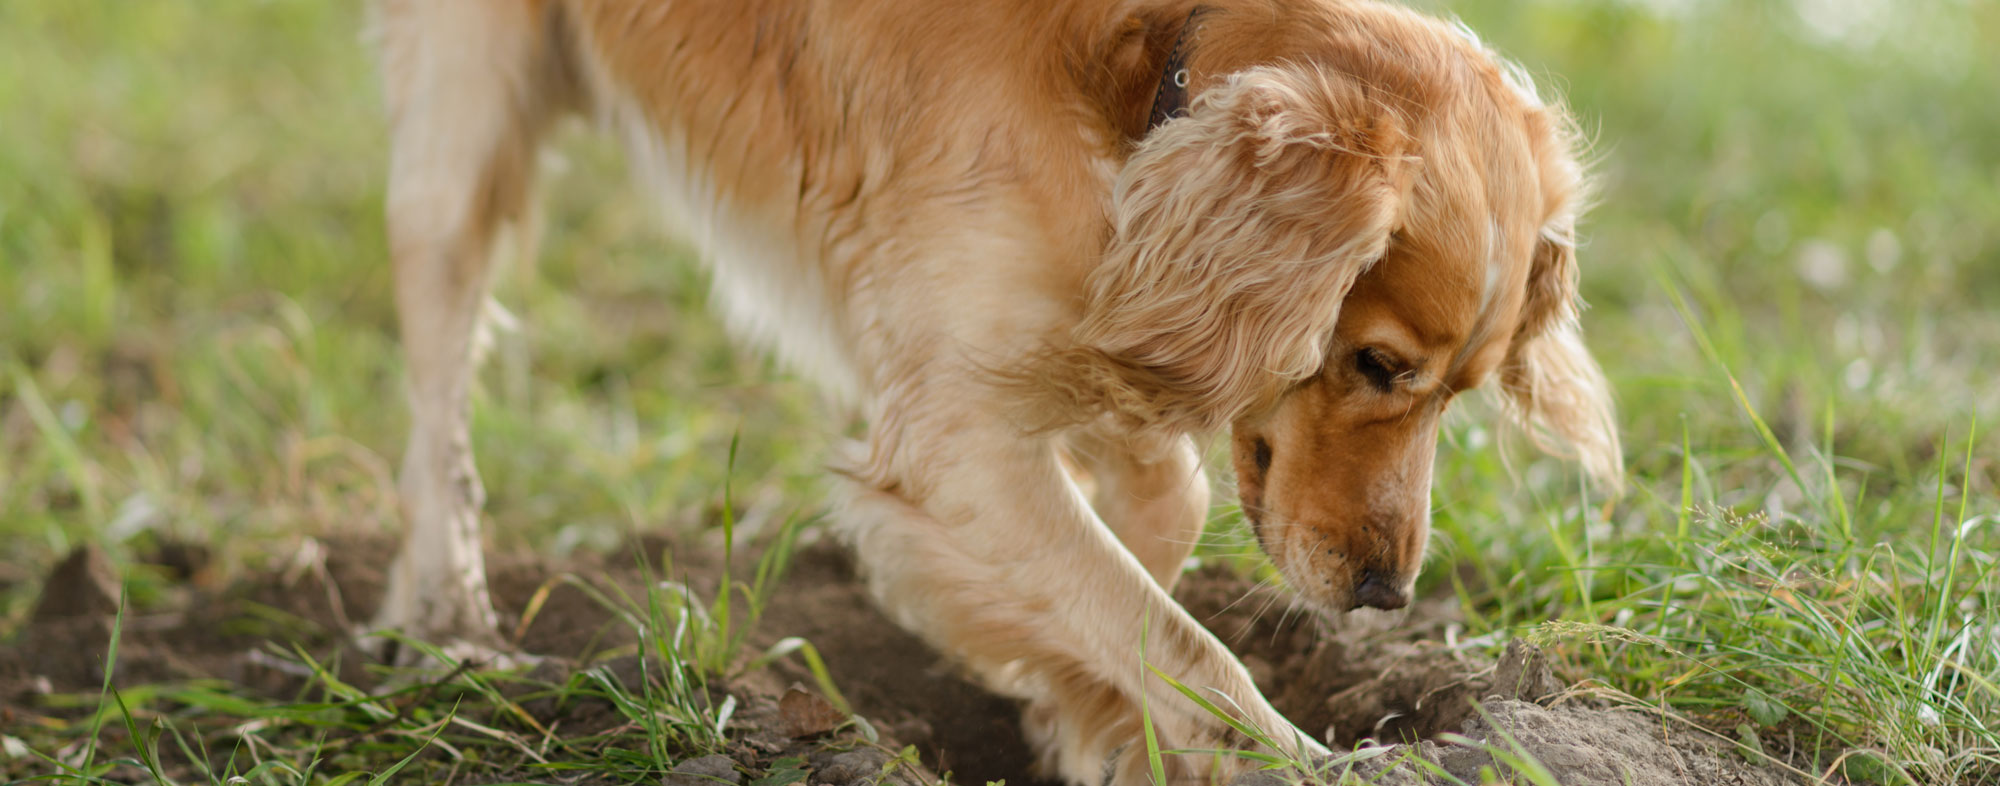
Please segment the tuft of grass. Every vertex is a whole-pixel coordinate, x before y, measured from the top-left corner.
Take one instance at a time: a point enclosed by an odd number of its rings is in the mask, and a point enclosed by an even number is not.
[[[439,778],[451,773],[525,776],[579,774],[618,779],[659,776],[681,760],[724,750],[737,701],[725,684],[733,676],[795,652],[804,652],[831,696],[839,697],[811,645],[794,638],[754,657],[742,647],[782,573],[783,561],[805,520],[794,519],[772,536],[779,544],[762,551],[756,582],[717,585],[715,605],[704,604],[687,583],[650,579],[637,599],[572,575],[550,582],[576,588],[603,605],[636,634],[636,646],[604,653],[597,665],[576,671],[558,684],[543,683],[526,674],[478,670],[426,642],[383,632],[448,669],[369,692],[340,679],[337,668],[299,647],[264,651],[261,662],[307,678],[296,700],[279,702],[219,681],[119,687],[113,683],[118,654],[114,632],[102,694],[94,703],[51,696],[48,707],[88,709],[88,715],[73,725],[47,718],[54,727],[13,743],[50,770],[29,779],[91,784],[122,782],[138,773],[157,782],[312,784],[380,783],[401,777]],[[606,702],[625,722],[607,729],[563,730],[561,722],[546,725],[522,705],[534,699],[552,700],[559,709],[590,698]],[[719,624],[732,602],[746,607],[731,629]],[[635,665],[636,681],[612,667],[626,653]],[[126,735],[109,739],[105,723],[115,720]],[[115,749],[118,755],[104,759],[98,751]],[[210,750],[211,743],[228,744],[228,750]]]
[[[1763,750],[1821,774],[1890,783],[1979,783],[2000,780],[2000,695],[1991,677],[2000,672],[2000,595],[1992,520],[1938,504],[1930,510],[1931,543],[1861,542],[1843,538],[1831,520],[1775,522],[1767,515],[1741,516],[1713,509],[1694,515],[1689,536],[1664,539],[1650,549],[1623,549],[1598,570],[1612,572],[1629,591],[1600,600],[1597,612],[1537,626],[1531,635],[1544,641],[1570,644],[1600,682],[1650,705],[1669,705],[1717,729],[1748,724]]]
[[[2000,540],[1991,514],[1975,514],[1970,493],[1947,505],[1949,487],[1975,483],[1977,431],[1968,424],[1954,479],[1949,439],[1940,439],[1928,496],[1912,488],[1888,499],[1870,499],[1866,474],[1844,465],[1820,443],[1803,462],[1791,455],[1725,364],[1702,323],[1684,311],[1693,340],[1708,351],[1766,462],[1779,470],[1778,487],[1748,510],[1718,494],[1699,495],[1699,479],[1717,474],[1685,448],[1676,477],[1659,479],[1677,494],[1653,494],[1633,504],[1629,515],[1649,520],[1653,531],[1675,534],[1599,542],[1588,534],[1590,509],[1578,508],[1585,537],[1567,538],[1559,520],[1548,525],[1553,549],[1540,569],[1565,578],[1550,622],[1532,626],[1530,636],[1563,647],[1582,674],[1647,706],[1669,706],[1716,730],[1738,729],[1746,744],[1818,775],[1884,783],[2000,783],[2000,694],[1987,689],[2000,666]],[[1509,609],[1505,596],[1477,598],[1460,584],[1461,599],[1468,608],[1501,606],[1498,618],[1525,618],[1537,612]],[[1922,536],[1861,538],[1857,532],[1894,532],[1888,521],[1918,523]],[[1577,540],[1594,552],[1579,554]],[[1836,423],[1831,408],[1822,423]]]
[[[458,716],[455,700],[442,706],[392,709],[399,694],[369,695],[340,682],[328,669],[300,650],[294,665],[315,677],[306,690],[323,692],[328,701],[282,704],[219,692],[209,685],[145,686],[123,691],[113,685],[126,613],[121,601],[104,661],[105,681],[95,709],[82,724],[77,742],[53,753],[16,741],[25,754],[49,766],[45,772],[22,780],[85,784],[126,783],[136,772],[166,786],[180,782],[162,753],[162,739],[170,735],[183,759],[172,766],[210,784],[270,783],[275,784],[325,783],[337,786],[368,776],[370,784],[386,783],[435,745],[461,760],[464,753],[440,736],[452,724],[483,728]],[[200,721],[226,720],[238,747],[216,768],[202,735],[192,738],[171,715],[153,710],[154,703],[176,705],[211,714]],[[105,721],[115,716],[127,734],[125,754],[98,761]],[[320,771],[331,761],[361,764],[328,779]],[[238,752],[257,762],[242,768]],[[433,691],[441,682],[408,690]],[[345,739],[329,739],[329,732],[346,732]],[[351,750],[366,751],[359,760],[346,752]],[[372,740],[396,740],[385,748]],[[379,771],[363,762],[381,762]]]

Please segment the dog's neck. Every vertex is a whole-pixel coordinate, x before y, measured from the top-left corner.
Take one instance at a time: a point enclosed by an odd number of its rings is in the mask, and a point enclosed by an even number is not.
[[[1161,69],[1146,129],[1147,134],[1167,121],[1187,114],[1189,99],[1188,89],[1191,79],[1188,63],[1198,17],[1202,9],[1198,7],[1190,11]]]

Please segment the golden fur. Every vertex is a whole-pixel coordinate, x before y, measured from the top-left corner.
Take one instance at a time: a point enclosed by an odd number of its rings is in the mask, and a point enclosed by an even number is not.
[[[414,415],[401,483],[409,532],[377,624],[475,645],[496,643],[478,545],[479,486],[465,417],[490,260],[509,231],[530,225],[534,153],[556,117],[581,111],[623,136],[634,163],[713,266],[715,299],[736,330],[819,382],[868,421],[867,437],[843,464],[842,526],[886,609],[997,689],[1027,702],[1024,721],[1046,771],[1074,783],[1144,783],[1143,756],[1116,754],[1135,740],[1142,696],[1167,748],[1248,744],[1142,669],[1137,655],[1187,684],[1220,692],[1292,755],[1324,752],[1270,708],[1239,663],[1167,594],[1205,517],[1208,489],[1192,436],[1229,429],[1243,504],[1273,560],[1305,598],[1333,608],[1402,606],[1423,556],[1437,424],[1450,398],[1492,376],[1536,439],[1615,483],[1619,454],[1606,387],[1576,330],[1573,233],[1581,182],[1569,121],[1460,30],[1402,9],[1360,0],[1216,0],[1195,11],[1189,0],[872,0],[380,0],[382,67],[393,127],[388,219]],[[1149,130],[1146,118],[1170,50],[1184,39],[1192,100],[1187,115]],[[1175,777],[1225,776],[1243,763],[1170,756]]]

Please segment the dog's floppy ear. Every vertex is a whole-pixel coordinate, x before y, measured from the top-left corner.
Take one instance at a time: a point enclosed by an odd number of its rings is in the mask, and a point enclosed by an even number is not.
[[[1591,476],[1615,491],[1622,487],[1622,457],[1608,383],[1583,342],[1577,320],[1577,270],[1572,219],[1561,216],[1544,229],[1532,260],[1521,321],[1501,373],[1501,389],[1537,447],[1552,454],[1575,458]]]
[[[1411,165],[1404,157],[1410,144],[1401,119],[1346,76],[1309,67],[1257,68],[1230,75],[1197,95],[1190,114],[1153,130],[1130,158],[1117,180],[1113,201],[1113,233],[1103,258],[1088,280],[1084,318],[1039,375],[1042,386],[1058,391],[1074,417],[1109,412],[1133,426],[1214,432],[1246,413],[1271,404],[1287,386],[1320,371],[1343,298],[1359,275],[1382,254],[1398,216]]]

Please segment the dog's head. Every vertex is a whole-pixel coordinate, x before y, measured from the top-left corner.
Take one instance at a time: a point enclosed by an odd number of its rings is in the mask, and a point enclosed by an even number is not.
[[[1152,129],[1121,171],[1112,204],[1114,229],[1105,260],[1090,278],[1084,318],[1063,361],[1076,375],[1059,381],[1094,411],[1110,411],[1136,426],[1191,431],[1233,430],[1232,451],[1243,507],[1268,554],[1306,598],[1335,609],[1403,606],[1426,549],[1432,467],[1441,414],[1456,395],[1493,377],[1538,444],[1575,454],[1594,475],[1616,483],[1620,457],[1605,382],[1577,335],[1572,228],[1582,183],[1570,122],[1468,37],[1447,25],[1398,9],[1356,4],[1320,8],[1296,18],[1216,13],[1201,18],[1191,62],[1193,100],[1186,116]]]

